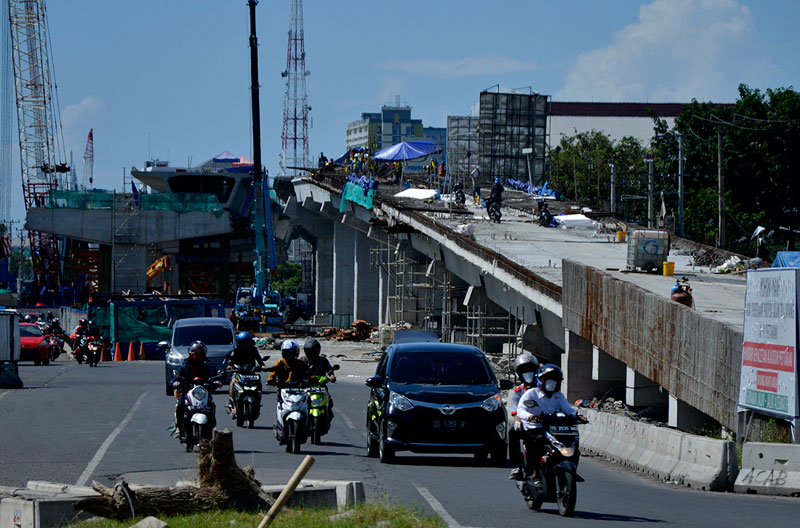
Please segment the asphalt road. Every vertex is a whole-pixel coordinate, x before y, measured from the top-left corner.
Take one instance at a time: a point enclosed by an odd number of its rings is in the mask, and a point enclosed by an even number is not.
[[[313,455],[316,461],[307,478],[363,480],[368,500],[389,500],[441,515],[453,527],[501,527],[513,525],[560,526],[594,525],[613,526],[647,523],[669,526],[795,526],[800,515],[800,499],[700,492],[657,482],[600,459],[583,457],[579,472],[587,481],[579,486],[575,518],[565,520],[557,515],[554,504],[546,504],[540,514],[529,511],[508,475],[509,468],[477,467],[470,456],[441,456],[398,453],[396,464],[386,465],[366,456],[364,427],[367,390],[362,381],[374,371],[374,363],[333,358],[343,366],[331,390],[335,402],[333,427],[321,446],[304,445],[303,452]],[[177,481],[196,479],[197,455],[185,453],[182,446],[166,430],[172,423],[173,399],[163,393],[163,364],[159,362],[102,363],[96,369],[62,360],[48,366],[20,365],[25,390],[0,390],[0,484],[21,486],[31,479],[82,485],[94,479],[111,485],[122,478],[136,484],[174,485]],[[275,394],[270,390],[265,394],[262,414],[253,430],[237,429],[223,409],[227,394],[216,393],[218,426],[234,428],[234,443],[239,464],[255,466],[258,478],[265,484],[285,484],[303,457],[289,454],[273,438]]]

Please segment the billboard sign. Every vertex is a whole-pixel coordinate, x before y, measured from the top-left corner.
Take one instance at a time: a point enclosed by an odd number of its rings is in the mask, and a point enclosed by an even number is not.
[[[745,313],[741,365],[740,387],[738,404],[742,407],[787,418],[800,417],[800,408],[798,400],[798,289],[800,285],[800,268],[768,268],[748,271],[745,304]]]

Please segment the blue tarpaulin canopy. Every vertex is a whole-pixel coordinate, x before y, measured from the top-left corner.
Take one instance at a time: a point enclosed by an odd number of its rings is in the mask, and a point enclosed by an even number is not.
[[[796,251],[779,251],[771,267],[800,267],[800,252]]]
[[[240,161],[240,157],[234,155],[230,152],[226,150],[220,154],[214,157],[213,160],[216,163],[232,163]]]
[[[423,157],[440,150],[439,146],[432,141],[424,140],[402,142],[377,152],[372,158],[385,161],[401,161],[415,159]]]

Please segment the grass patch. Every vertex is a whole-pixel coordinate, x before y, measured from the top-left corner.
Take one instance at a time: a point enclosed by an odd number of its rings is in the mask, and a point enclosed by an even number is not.
[[[352,509],[348,515],[334,520],[328,519],[339,512],[334,509],[284,509],[270,526],[280,528],[341,528],[375,526],[381,521],[391,521],[391,528],[443,528],[447,526],[439,517],[402,506],[376,503],[362,505]],[[170,528],[249,528],[257,526],[264,514],[245,513],[236,511],[216,511],[159,518],[168,523]],[[129,528],[135,521],[118,521],[103,519],[94,519],[69,525],[69,528]]]

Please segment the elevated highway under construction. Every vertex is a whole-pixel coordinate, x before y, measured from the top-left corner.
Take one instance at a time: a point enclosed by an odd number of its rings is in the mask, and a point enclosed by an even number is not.
[[[670,425],[689,431],[719,427],[732,432],[738,429],[737,406],[746,279],[745,275],[719,275],[692,263],[692,242],[673,238],[669,260],[675,262],[675,275],[690,277],[696,304],[692,309],[669,299],[674,277],[626,270],[627,245],[595,229],[555,229],[538,226],[535,215],[522,209],[506,210],[501,224],[490,223],[483,208],[444,202],[407,201],[392,196],[399,188],[380,189],[366,208],[342,197],[345,181],[330,175],[296,179],[283,213],[291,220],[291,232],[278,230],[283,237],[302,236],[314,245],[317,320],[358,318],[380,323],[385,330],[402,321],[439,332],[446,341],[473,343],[490,353],[512,356],[523,349],[562,366],[566,377],[564,390],[570,401],[585,398],[613,396],[633,406],[659,408]]]
[[[313,245],[315,325],[347,326],[358,318],[380,326],[383,343],[390,341],[392,328],[404,323],[436,331],[446,341],[474,344],[501,359],[510,359],[525,349],[543,360],[561,365],[565,373],[564,391],[570,400],[613,397],[640,408],[649,407],[671,425],[686,430],[723,428],[731,432],[739,428],[737,406],[746,279],[744,275],[717,275],[691,263],[690,242],[673,238],[669,260],[675,262],[675,275],[691,278],[696,305],[690,309],[669,299],[674,277],[626,271],[627,245],[596,229],[558,229],[539,227],[529,195],[508,191],[506,204],[502,224],[489,223],[484,208],[441,200],[411,200],[394,197],[402,188],[385,184],[366,201],[343,192],[346,182],[341,172],[325,171],[293,180],[273,203],[275,238],[284,243],[302,237]],[[28,213],[26,228],[113,246],[117,291],[124,285],[136,293],[146,284],[146,248],[177,251],[173,273],[179,273],[181,248],[201,247],[206,259],[215,255],[219,262],[233,260],[233,252],[250,254],[252,250],[231,226],[235,212],[148,211],[119,196],[111,208],[100,211],[70,208],[34,208]]]

